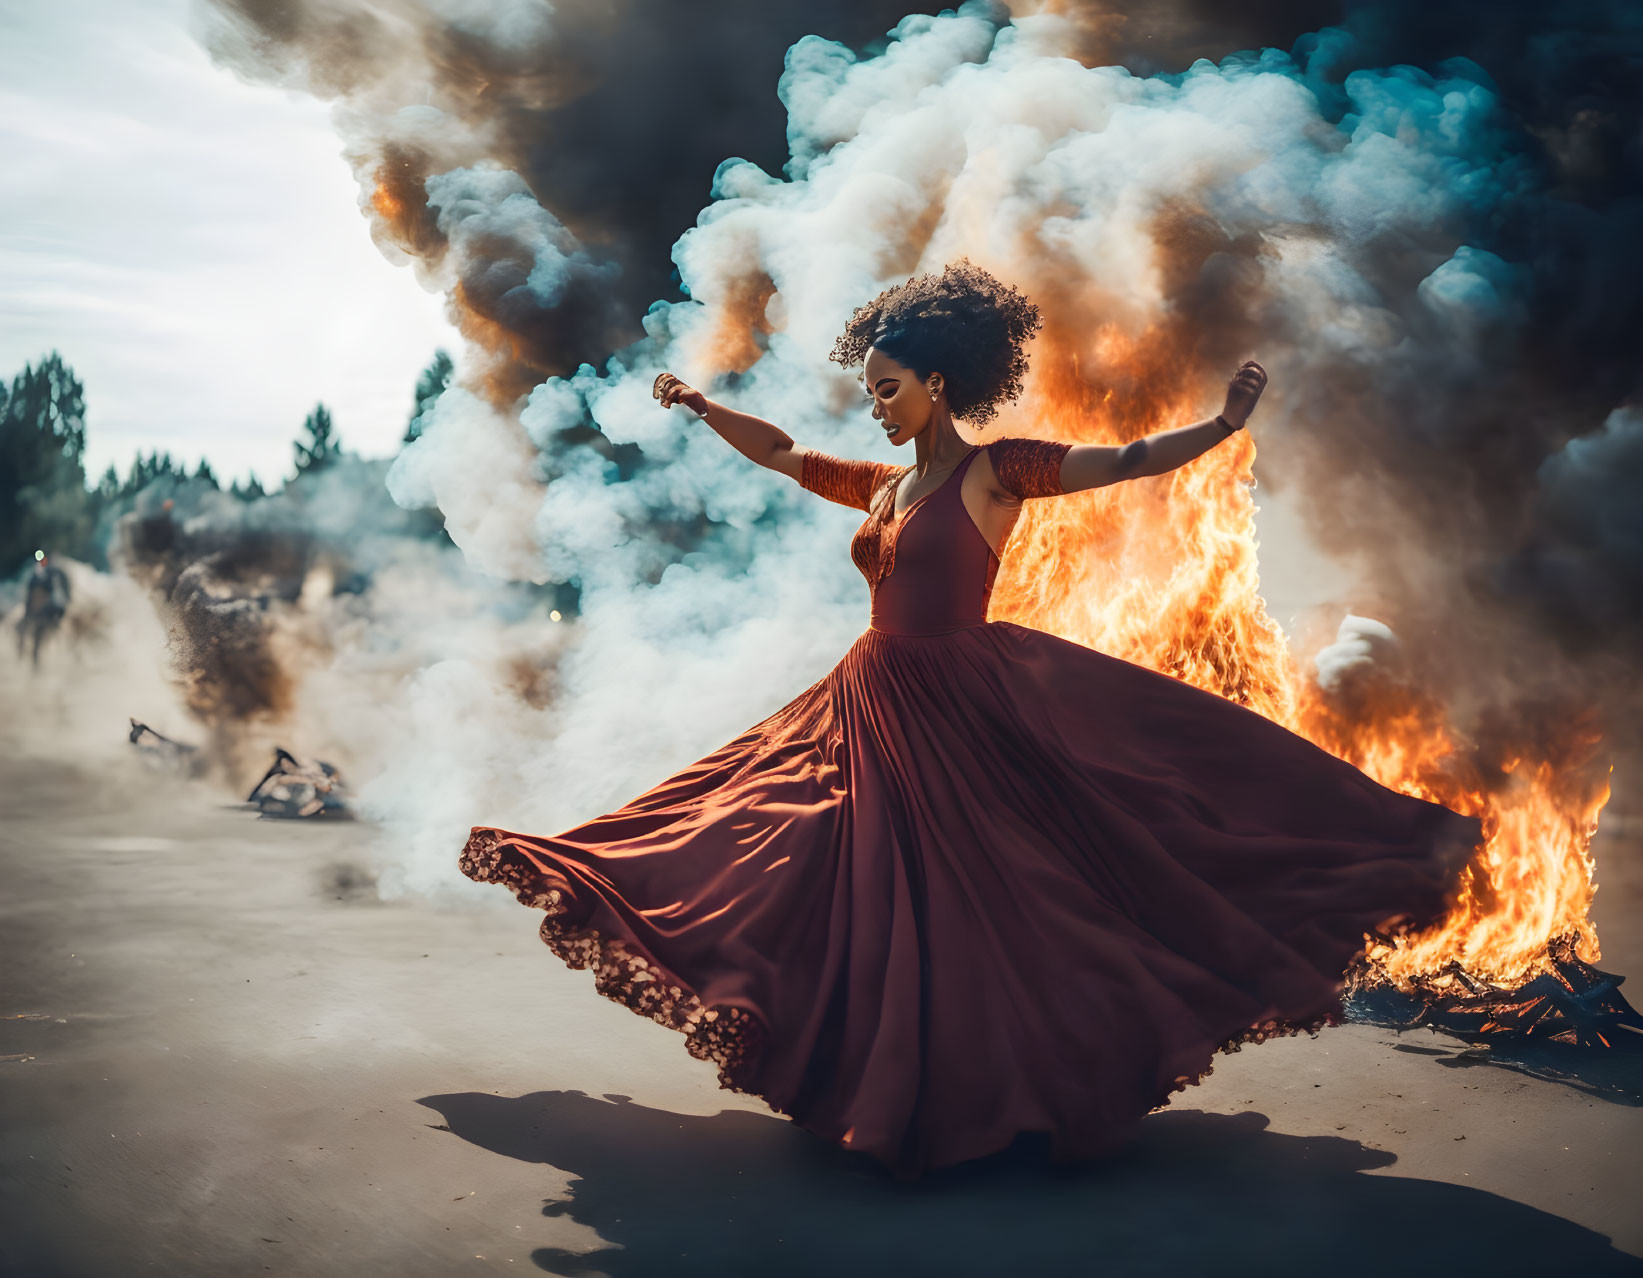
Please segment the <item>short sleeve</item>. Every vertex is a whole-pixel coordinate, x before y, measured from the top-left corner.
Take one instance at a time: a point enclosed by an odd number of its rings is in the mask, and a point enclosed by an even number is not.
[[[1073,446],[1070,442],[1022,437],[1006,437],[987,444],[986,449],[995,474],[1006,491],[1020,499],[1061,495],[1065,491],[1059,478],[1062,461]]]
[[[885,480],[899,473],[900,468],[886,464],[862,460],[846,459],[807,449],[802,457],[799,481],[801,486],[831,501],[869,512],[874,494]]]

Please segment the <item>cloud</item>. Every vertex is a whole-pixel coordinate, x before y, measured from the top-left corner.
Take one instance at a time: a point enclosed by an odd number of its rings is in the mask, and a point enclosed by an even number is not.
[[[0,99],[0,197],[9,211],[0,239],[0,375],[9,376],[56,347],[87,383],[89,469],[93,474],[156,446],[190,460],[205,456],[225,479],[253,469],[271,484],[290,470],[292,441],[317,398],[332,407],[344,443],[368,454],[391,452],[403,432],[416,376],[440,343],[457,350],[460,341],[442,317],[444,300],[386,262],[353,216],[354,193],[324,107],[308,99],[248,85],[212,63],[188,30],[183,0],[70,0],[22,10],[3,20],[8,74]]]

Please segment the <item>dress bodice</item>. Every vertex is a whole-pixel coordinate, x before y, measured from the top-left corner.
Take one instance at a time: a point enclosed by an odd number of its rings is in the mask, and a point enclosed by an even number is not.
[[[926,634],[950,631],[983,623],[999,560],[965,508],[962,497],[963,479],[980,449],[975,447],[936,488],[914,500],[899,516],[893,510],[901,474],[885,486],[886,495],[854,536],[851,555],[859,564],[876,562],[876,571],[866,572],[871,593],[871,626],[892,633]]]
[[[963,504],[963,478],[984,446],[1002,485],[1020,498],[1045,496],[1060,492],[1059,467],[1070,443],[1014,437],[974,446],[937,488],[923,495],[898,514],[894,508],[898,487],[912,467],[842,459],[811,451],[804,455],[800,483],[825,497],[866,511],[868,516],[852,538],[851,557],[868,581],[871,597],[871,628],[889,633],[919,635],[944,633],[983,624],[1000,561]]]

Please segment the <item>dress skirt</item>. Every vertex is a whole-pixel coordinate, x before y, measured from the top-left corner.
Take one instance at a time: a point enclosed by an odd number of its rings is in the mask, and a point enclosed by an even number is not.
[[[1212,1055],[1250,1041],[1341,1022],[1343,974],[1370,932],[1386,935],[1436,922],[1455,901],[1482,832],[1478,820],[1394,791],[1259,714],[1161,674],[1013,622],[990,622],[932,636],[866,631],[828,674],[769,717],[616,810],[551,837],[476,826],[460,861],[470,878],[504,884],[544,913],[542,939],[573,968],[592,967],[598,991],[685,1034],[690,1054],[717,1064],[722,1086],[754,1095],[817,1135],[872,1155],[902,1177],[997,1151],[1023,1131],[1046,1131],[1058,1159],[1098,1155],[1128,1137],[1143,1116],[1210,1072]]]

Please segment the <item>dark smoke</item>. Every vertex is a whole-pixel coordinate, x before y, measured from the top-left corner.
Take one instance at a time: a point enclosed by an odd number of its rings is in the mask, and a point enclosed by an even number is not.
[[[774,87],[787,47],[812,32],[855,45],[872,44],[911,8],[897,0],[814,0],[801,6],[727,0],[704,6],[645,0],[553,4],[516,0],[472,4],[319,0],[210,0],[216,16],[205,37],[214,56],[246,77],[302,86],[345,107],[342,122],[362,184],[378,183],[388,196],[376,206],[377,234],[430,267],[454,267],[457,322],[500,359],[490,379],[497,402],[510,401],[550,374],[566,374],[644,336],[640,321],[653,300],[680,297],[668,249],[707,202],[716,166],[733,155],[778,171],[786,158],[785,117]],[[511,172],[470,172],[428,180],[484,161]],[[539,208],[502,203],[515,190]]]

